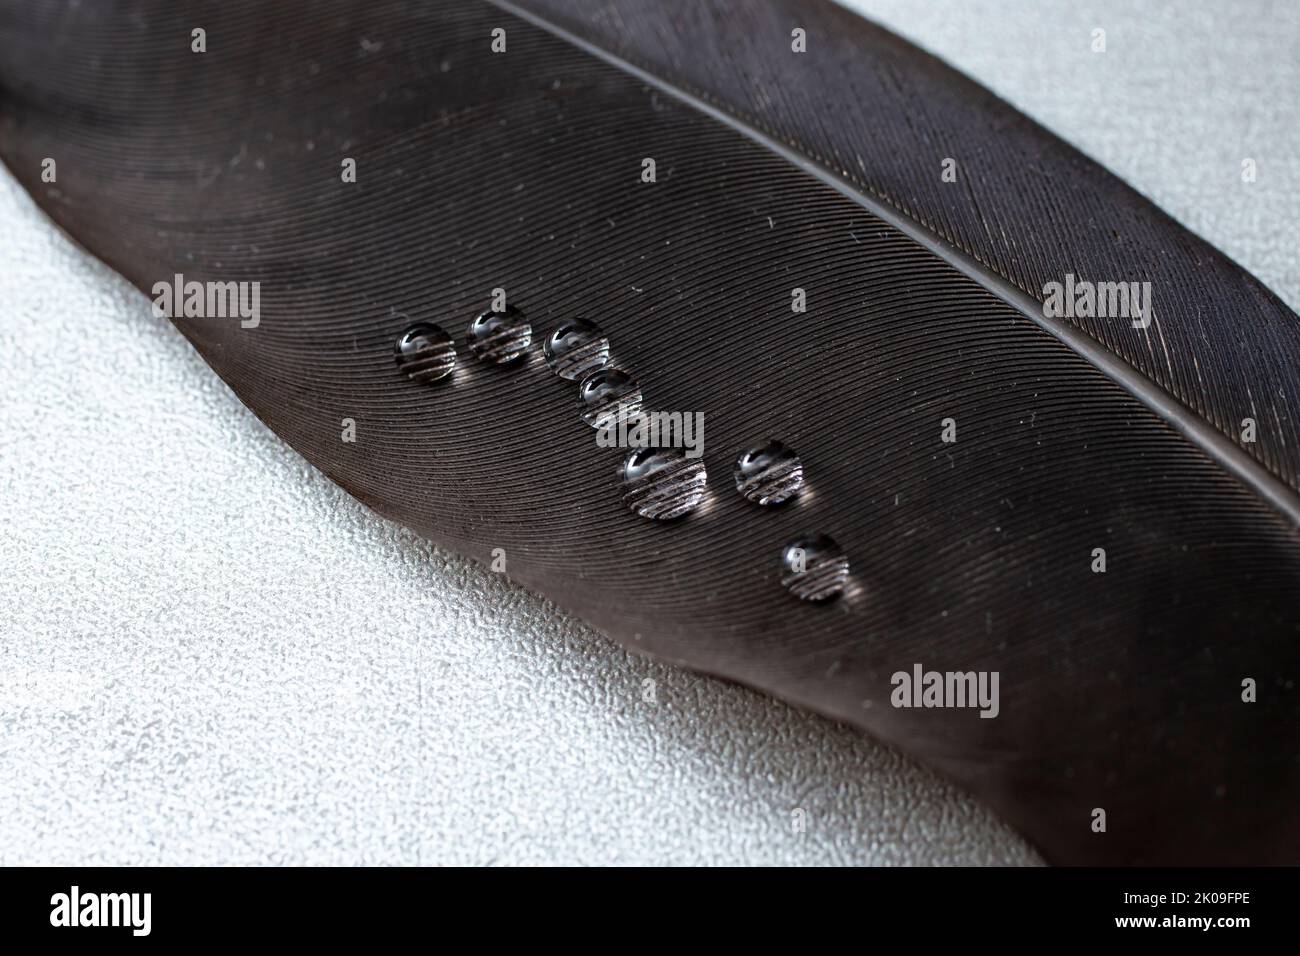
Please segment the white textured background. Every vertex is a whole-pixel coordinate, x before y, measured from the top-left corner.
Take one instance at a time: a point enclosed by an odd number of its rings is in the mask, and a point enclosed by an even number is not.
[[[259,424],[168,325],[151,317],[147,299],[71,244],[45,220],[7,173],[0,172],[0,854],[0,863],[1034,863],[1034,853],[981,807],[900,756],[848,730],[742,689],[634,658],[532,595],[377,518],[332,485]],[[1300,61],[1300,3],[856,0],[854,5],[954,63],[1110,167],[1257,274],[1293,306],[1300,302]],[[1240,183],[1240,160],[1257,159],[1259,182]],[[1108,30],[1105,55],[1088,49],[1096,26]],[[806,833],[791,832],[794,808],[805,809]],[[655,680],[657,703],[642,701],[643,680]]]

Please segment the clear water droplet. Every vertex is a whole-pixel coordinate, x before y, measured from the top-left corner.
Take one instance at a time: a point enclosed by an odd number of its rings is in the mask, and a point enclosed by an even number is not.
[[[531,343],[532,329],[523,312],[514,306],[508,306],[501,312],[489,310],[479,315],[471,322],[467,337],[470,350],[478,359],[496,364],[508,364],[523,357]]]
[[[795,596],[806,601],[824,601],[837,596],[844,590],[849,572],[848,558],[836,542],[827,535],[820,534],[796,539],[782,551],[782,584]]]
[[[583,421],[596,428],[616,427],[619,421],[627,421],[641,413],[642,395],[639,385],[628,375],[620,370],[605,368],[592,373],[582,380],[579,388]]]
[[[803,486],[803,471],[801,459],[793,450],[779,441],[771,440],[765,444],[749,449],[738,458],[733,471],[737,489],[747,500],[762,505],[778,505],[797,494]]]
[[[609,360],[609,341],[597,324],[578,318],[557,327],[543,343],[544,355],[551,369],[558,375],[567,380],[578,380],[607,364]]]
[[[395,355],[398,366],[412,380],[425,384],[434,382],[446,377],[452,372],[456,361],[455,347],[452,337],[438,326],[430,323],[416,323],[405,330],[396,340]]]
[[[625,486],[624,501],[630,509],[640,516],[656,520],[669,520],[686,514],[697,507],[705,494],[707,478],[705,467],[701,458],[687,458],[683,450],[675,448],[640,448],[631,452],[624,461],[621,473]]]

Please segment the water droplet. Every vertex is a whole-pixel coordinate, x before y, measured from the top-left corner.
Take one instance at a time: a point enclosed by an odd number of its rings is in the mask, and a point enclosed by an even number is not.
[[[640,387],[630,376],[620,370],[607,368],[596,371],[583,379],[579,388],[581,402],[583,407],[582,418],[590,425],[596,428],[616,427],[619,421],[626,421],[641,413],[642,396]]]
[[[847,556],[834,540],[828,536],[819,534],[800,538],[788,544],[782,553],[782,584],[794,595],[802,600],[823,601],[839,595],[847,583],[849,568]]]
[[[405,330],[396,341],[395,354],[398,367],[412,380],[422,383],[432,383],[449,375],[455,366],[456,354],[452,337],[438,326],[430,323],[416,323]]]
[[[779,505],[798,493],[803,483],[802,461],[794,451],[779,441],[772,440],[765,444],[752,448],[742,454],[736,462],[733,472],[737,489],[747,500],[762,505]]]
[[[659,520],[667,520],[682,516],[695,509],[705,494],[707,475],[702,459],[689,459],[680,448],[640,448],[631,452],[622,465],[622,475],[625,486],[624,501],[631,510],[643,517]]]
[[[561,377],[568,380],[578,380],[591,372],[604,366],[609,361],[609,342],[601,329],[595,323],[579,318],[562,325],[553,331],[543,344],[545,357],[552,370]]]
[[[477,358],[496,364],[508,364],[521,358],[526,352],[531,342],[532,330],[522,311],[513,306],[506,306],[505,311],[499,312],[489,310],[476,317],[470,325],[468,332],[468,344],[471,351]]]

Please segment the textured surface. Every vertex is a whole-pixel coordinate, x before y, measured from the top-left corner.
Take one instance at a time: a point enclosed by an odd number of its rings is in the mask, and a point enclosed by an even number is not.
[[[52,609],[53,610],[48,601],[43,602],[39,600],[35,602],[36,606],[26,612],[32,614],[51,614]],[[685,813],[688,818],[688,822],[691,827],[697,825],[697,818],[689,815],[699,812],[697,806],[692,806],[692,809],[688,810],[690,811]],[[269,667],[265,671],[272,672],[277,672],[278,670],[282,670],[286,663],[281,660],[283,659],[276,658],[276,665]],[[44,317],[44,312],[47,312],[49,307],[47,300],[41,299],[38,307],[40,312],[42,312],[42,317]],[[247,592],[242,588],[239,589],[241,590],[237,592],[238,596],[237,600],[241,602],[247,597]],[[81,498],[78,498],[78,502],[77,505],[70,505],[68,510],[76,512],[78,509],[82,509],[83,505],[81,505]],[[327,498],[331,493],[328,486],[322,486],[322,488],[316,490],[322,494],[324,494]],[[699,714],[695,714],[690,726],[694,727],[698,729],[699,724],[695,724],[694,721],[699,718]],[[131,741],[133,741],[133,744],[144,735],[140,734],[135,734],[135,736],[131,737]],[[113,404],[115,409],[120,404],[120,400],[113,396]],[[465,827],[463,826],[468,826],[468,823],[463,820],[465,819],[461,819],[458,822],[458,826]],[[83,328],[83,324],[74,324],[68,328],[79,329]],[[32,355],[37,355],[40,353],[36,349],[36,345],[32,345]],[[240,499],[239,507],[242,509],[247,506],[243,499]],[[7,430],[10,435],[16,433],[17,429],[11,427]],[[124,744],[122,746],[127,748],[127,753],[132,753],[136,751],[134,750]],[[22,355],[22,350],[13,350],[13,355]],[[235,550],[235,555],[239,555],[239,557],[242,557],[242,549],[238,549],[240,550]],[[62,767],[66,767],[66,761],[57,763],[56,767],[57,766]],[[260,659],[254,653],[252,657],[248,657],[246,653],[246,657],[249,659]],[[858,842],[854,844],[858,846],[860,850],[864,842]],[[174,761],[177,754],[173,753],[169,753],[169,757],[172,757]],[[681,849],[680,844],[677,844],[677,852],[681,853]],[[472,812],[467,815],[472,818],[477,815]],[[38,815],[38,819],[48,819],[48,817]],[[139,724],[136,724],[135,729],[137,731],[141,730]],[[47,643],[40,643],[43,649],[48,644],[48,640]],[[143,748],[144,752],[148,752],[148,744]],[[86,463],[82,463],[77,467],[86,467]],[[745,695],[746,700],[751,700],[751,696]],[[101,567],[101,564],[95,564],[91,567]],[[85,414],[85,410],[78,410],[82,415]],[[55,395],[61,395],[65,393],[60,392],[56,392]],[[497,720],[501,716],[495,710],[494,713],[497,713]],[[6,466],[8,466],[9,460],[6,456]],[[709,684],[705,684],[709,687],[715,687],[715,685]],[[788,713],[786,711],[779,709],[780,713]],[[53,753],[60,753],[55,749],[51,748],[53,751]],[[85,583],[81,583],[81,588],[85,588]],[[45,450],[45,454],[49,455],[49,450]],[[208,587],[211,587],[211,581],[208,581]],[[369,622],[370,618],[362,618],[368,622]],[[802,721],[806,718],[798,718],[798,721]],[[114,544],[121,544],[121,542],[114,541]],[[351,585],[351,579],[343,579],[348,581]],[[779,831],[785,833],[784,827]],[[614,795],[611,795],[611,800],[614,800]],[[89,428],[92,426],[87,424],[86,427]],[[314,536],[311,540],[315,541],[316,539]],[[203,485],[203,488],[207,488],[207,485]],[[13,497],[9,497],[10,501],[12,501]],[[335,613],[337,613],[337,607],[335,607]],[[624,814],[616,814],[620,817]],[[749,767],[750,770],[753,770],[753,767]],[[11,350],[6,349],[6,353]],[[271,441],[267,443],[273,445]],[[725,734],[723,734],[723,739],[725,739]],[[256,800],[252,803],[256,805]],[[207,407],[204,407],[204,410],[207,410]],[[311,480],[308,480],[308,483],[311,483]],[[723,722],[723,726],[725,727],[725,722]],[[514,834],[517,835],[517,829]],[[255,522],[251,522],[251,524],[255,524]],[[105,627],[105,631],[109,630]],[[765,709],[767,705],[763,705]],[[460,814],[460,816],[464,816],[464,814]],[[669,839],[669,843],[673,842]],[[731,691],[726,692],[731,694]],[[336,495],[337,497],[337,493],[332,493]],[[728,800],[732,798],[729,796]],[[319,819],[316,817],[312,819]],[[144,663],[142,662],[135,662],[138,663]],[[117,414],[114,411],[113,414]],[[318,484],[318,479],[316,479],[316,480]],[[79,524],[78,527],[82,527]],[[344,592],[338,592],[342,594]],[[340,597],[339,600],[343,600]],[[382,646],[388,646],[386,644]],[[266,653],[265,651],[260,653]],[[279,756],[283,756],[280,753]],[[528,757],[532,759],[532,756]],[[859,786],[856,783],[855,786]],[[257,816],[254,813],[253,816]],[[870,846],[870,843],[866,844]],[[789,856],[784,858],[790,858]],[[658,805],[663,805],[661,804],[655,804]],[[190,533],[189,531],[185,533]],[[582,845],[581,843],[577,845]],[[246,588],[246,585],[243,586]],[[183,753],[180,755],[183,756]],[[95,426],[98,427],[98,425]],[[213,530],[216,531],[216,529]],[[343,590],[346,591],[346,589]],[[229,611],[226,612],[229,613]],[[748,715],[745,716],[748,717]],[[704,725],[707,726],[707,724]],[[817,725],[820,726],[820,724]],[[129,763],[129,761],[126,762]],[[604,769],[604,767],[601,768]],[[337,782],[337,780],[334,781]]]

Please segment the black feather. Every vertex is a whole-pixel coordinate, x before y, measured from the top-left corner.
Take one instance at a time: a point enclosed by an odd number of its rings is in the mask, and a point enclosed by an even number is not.
[[[261,324],[178,318],[177,324],[248,406],[307,458],[375,510],[481,561],[503,547],[511,575],[634,648],[768,690],[893,742],[982,795],[1056,862],[1300,863],[1300,703],[1291,688],[1300,663],[1297,318],[1254,280],[1107,173],[938,61],[838,8],[824,3],[488,2],[141,3],[13,3],[0,10],[0,155],[58,224],[144,290],[170,278],[261,282]],[[599,448],[578,414],[575,386],[550,374],[535,346],[524,364],[501,368],[471,358],[463,334],[498,287],[533,322],[534,340],[578,315],[599,322],[651,408],[705,412],[709,495],[704,507],[672,525],[647,522],[624,507],[617,451]],[[891,708],[891,675],[917,664],[943,671],[999,671],[1001,714]],[[1093,282],[1151,282],[1153,324],[1043,317],[1043,286],[1071,274]],[[782,547],[807,532],[833,535],[852,561],[849,592],[824,607],[793,600],[780,584]],[[774,436],[801,453],[807,491],[780,509],[762,510],[737,495],[729,473],[742,450]],[[420,320],[454,333],[461,356],[453,377],[430,386],[404,377],[393,360],[396,337]],[[42,157],[58,159],[58,189],[39,181]],[[941,181],[942,158],[960,157],[960,181]],[[791,27],[806,29],[810,54],[791,53]],[[1239,420],[1254,412],[1257,442],[1240,441]],[[357,443],[339,441],[342,418],[356,419]],[[1242,703],[1242,679],[1259,682],[1259,702]],[[193,27],[206,28],[207,52],[190,52]],[[1093,548],[1107,550],[1107,573],[1091,571]],[[340,181],[343,158],[356,159],[357,182]],[[1107,832],[1092,832],[1093,808],[1107,810]],[[956,421],[957,442],[939,440],[944,418]],[[642,159],[655,159],[657,182],[641,181]],[[507,31],[506,53],[490,51],[495,28]],[[806,291],[807,312],[791,311],[792,289]]]

